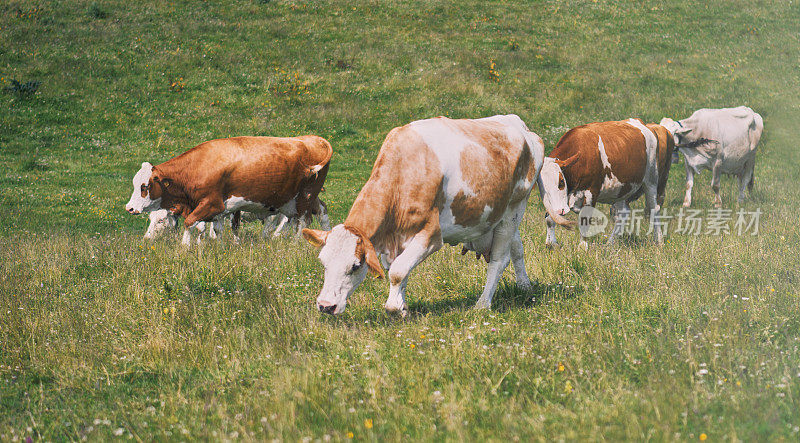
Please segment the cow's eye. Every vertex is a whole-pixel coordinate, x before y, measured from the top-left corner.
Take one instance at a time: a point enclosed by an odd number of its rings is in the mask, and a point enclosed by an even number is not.
[[[358,263],[353,264],[348,274],[352,274],[359,270],[363,265],[364,264],[360,263],[356,262]]]
[[[561,190],[565,188],[565,181],[563,177],[561,177],[559,178],[558,189]]]
[[[141,190],[142,192],[146,192],[148,190],[149,186],[146,184],[142,184],[141,186]]]

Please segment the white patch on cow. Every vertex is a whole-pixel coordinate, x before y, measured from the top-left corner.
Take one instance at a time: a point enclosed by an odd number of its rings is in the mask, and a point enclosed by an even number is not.
[[[278,207],[278,211],[288,217],[297,217],[298,213],[296,205],[296,199],[294,198],[288,202],[279,208]]]
[[[657,154],[657,147],[658,143],[655,134],[648,128],[636,119],[630,118],[627,123],[639,129],[645,139],[646,145],[646,152],[648,161],[648,165],[655,165]]]
[[[602,186],[599,193],[598,200],[603,202],[616,200],[619,196],[620,191],[624,185],[620,181],[614,174],[603,143],[602,137],[598,136],[598,148],[604,169],[604,177]],[[605,173],[608,168],[609,174]]]
[[[560,190],[558,187],[559,182],[563,175],[561,168],[556,162],[554,158],[549,157],[545,157],[539,176],[541,199],[546,199],[553,211],[561,215],[568,213],[570,209],[567,186]]]
[[[133,185],[133,191],[130,199],[126,206],[126,210],[134,214],[138,214],[144,212],[148,212],[158,208],[161,200],[160,198],[154,200],[150,198],[149,188],[143,198],[141,194],[143,186],[148,186],[152,174],[153,166],[148,162],[143,162],[141,166],[140,170],[136,173],[132,181]]]
[[[460,192],[469,197],[476,196],[475,192],[464,179],[461,167],[461,155],[467,149],[476,149],[476,142],[457,132],[446,127],[436,120],[423,120],[410,123],[409,125],[422,139],[425,144],[436,156],[439,161],[444,182],[445,203],[440,215],[440,221],[443,238],[448,238],[456,232],[460,231],[462,227],[456,224],[454,215],[451,206],[455,198]]]
[[[323,287],[317,299],[317,303],[320,310],[334,306],[332,313],[339,314],[345,310],[347,299],[366,276],[368,267],[365,262],[359,262],[355,254],[358,240],[357,236],[340,224],[332,229],[320,251],[319,258],[325,269]]]
[[[149,213],[149,220],[150,222],[147,230],[144,236],[144,239],[153,239],[167,231],[175,228],[177,223],[177,218],[169,211],[165,209],[159,209]]]

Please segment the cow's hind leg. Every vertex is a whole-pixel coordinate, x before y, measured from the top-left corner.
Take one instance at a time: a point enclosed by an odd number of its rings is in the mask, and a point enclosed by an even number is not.
[[[750,193],[752,190],[753,173],[754,159],[749,159],[745,164],[741,173],[738,177],[739,181],[739,194],[737,200],[740,204],[744,202],[745,198],[745,188],[747,188]]]
[[[656,244],[660,245],[663,244],[663,235],[660,223],[660,213],[661,207],[658,203],[657,190],[657,186],[647,186],[645,189],[645,206],[646,204],[645,212],[649,219],[653,232],[653,238]]]
[[[417,234],[409,243],[402,253],[397,256],[392,263],[388,271],[390,286],[389,295],[385,303],[385,309],[389,312],[400,312],[404,317],[407,313],[407,306],[405,300],[405,290],[409,276],[412,270],[427,257],[434,252],[441,248],[442,244],[441,235],[438,230],[433,234],[427,231],[423,231]]]
[[[532,286],[525,267],[524,252],[524,246],[520,236],[519,229],[516,229],[511,246],[511,258],[516,276],[517,286],[524,291],[531,291]]]
[[[522,246],[521,239],[515,247],[520,247],[516,252],[512,252],[515,242],[519,237],[518,228],[522,218],[527,201],[523,201],[518,208],[510,217],[506,217],[494,228],[486,281],[483,291],[475,306],[476,309],[490,309],[493,296],[504,271],[511,260],[512,254],[519,252],[515,265],[519,283],[520,270],[524,270],[524,258],[522,254]],[[523,278],[527,279],[526,271]],[[528,279],[528,287],[531,284]]]
[[[721,160],[716,160],[712,168],[712,179],[711,184],[712,190],[715,194],[714,203],[714,208],[720,208],[722,205],[722,201],[720,193],[720,185],[722,168],[721,167]]]

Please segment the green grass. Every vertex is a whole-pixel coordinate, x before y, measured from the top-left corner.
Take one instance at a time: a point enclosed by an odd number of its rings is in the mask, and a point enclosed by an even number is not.
[[[0,315],[0,440],[108,438],[165,439],[345,439],[526,440],[697,440],[797,440],[800,415],[800,294],[798,282],[800,179],[796,132],[800,119],[800,7],[792,2],[543,1],[451,2],[300,1],[152,2],[10,0],[0,5]],[[151,244],[141,241],[147,220],[124,213],[132,175],[142,161],[160,162],[207,139],[230,136],[318,134],[331,140],[335,152],[324,195],[334,222],[340,222],[366,179],[384,135],[394,126],[432,116],[475,117],[516,112],[551,147],[570,126],[634,116],[656,122],[663,116],[686,117],[696,108],[747,105],[764,115],[765,130],[757,160],[755,193],[741,208],[762,211],[759,236],[671,236],[661,249],[638,237],[611,249],[595,241],[585,254],[572,234],[558,232],[564,247],[554,252],[544,249],[543,211],[535,191],[522,228],[530,275],[538,280],[533,293],[520,293],[509,270],[489,313],[470,310],[483,286],[486,265],[447,247],[413,272],[408,289],[411,315],[403,321],[382,312],[387,283],[369,278],[354,294],[345,314],[335,318],[317,314],[314,303],[323,275],[311,246],[288,240],[261,242],[255,225],[248,226],[242,244],[211,243],[185,250],[172,237]],[[674,167],[665,205],[674,212],[682,200],[683,164]],[[709,209],[712,198],[708,171],[696,182],[694,206]],[[723,205],[737,209],[734,179],[722,181]],[[14,92],[14,82],[41,82],[34,92]]]

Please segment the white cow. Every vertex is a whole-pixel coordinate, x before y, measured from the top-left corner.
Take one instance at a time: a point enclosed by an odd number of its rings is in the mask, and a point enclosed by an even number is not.
[[[705,169],[712,169],[712,189],[715,194],[714,207],[720,207],[722,203],[719,191],[721,173],[738,176],[739,192],[738,200],[740,204],[745,198],[745,186],[751,192],[754,182],[754,168],[756,151],[763,129],[763,121],[761,116],[748,107],[741,106],[734,108],[712,109],[701,109],[696,111],[688,118],[677,121],[667,118],[662,119],[660,124],[665,127],[673,134],[677,148],[684,155],[686,170],[686,191],[683,206],[688,208],[691,204],[694,175]]]
[[[452,120],[445,117],[416,121],[390,131],[381,148],[369,179],[358,195],[344,223],[328,231],[304,229],[302,234],[313,245],[321,248],[319,257],[325,268],[324,283],[317,300],[318,309],[324,313],[339,314],[345,310],[347,299],[367,275],[368,270],[384,276],[383,266],[388,266],[389,294],[385,307],[387,311],[406,313],[405,290],[411,271],[427,257],[442,247],[443,243],[458,244],[485,257],[488,263],[487,280],[475,308],[488,308],[504,269],[512,261],[519,287],[530,288],[530,283],[524,266],[523,247],[518,228],[527,205],[528,198],[542,165],[544,148],[540,137],[530,131],[517,115],[504,115],[472,120]]]

